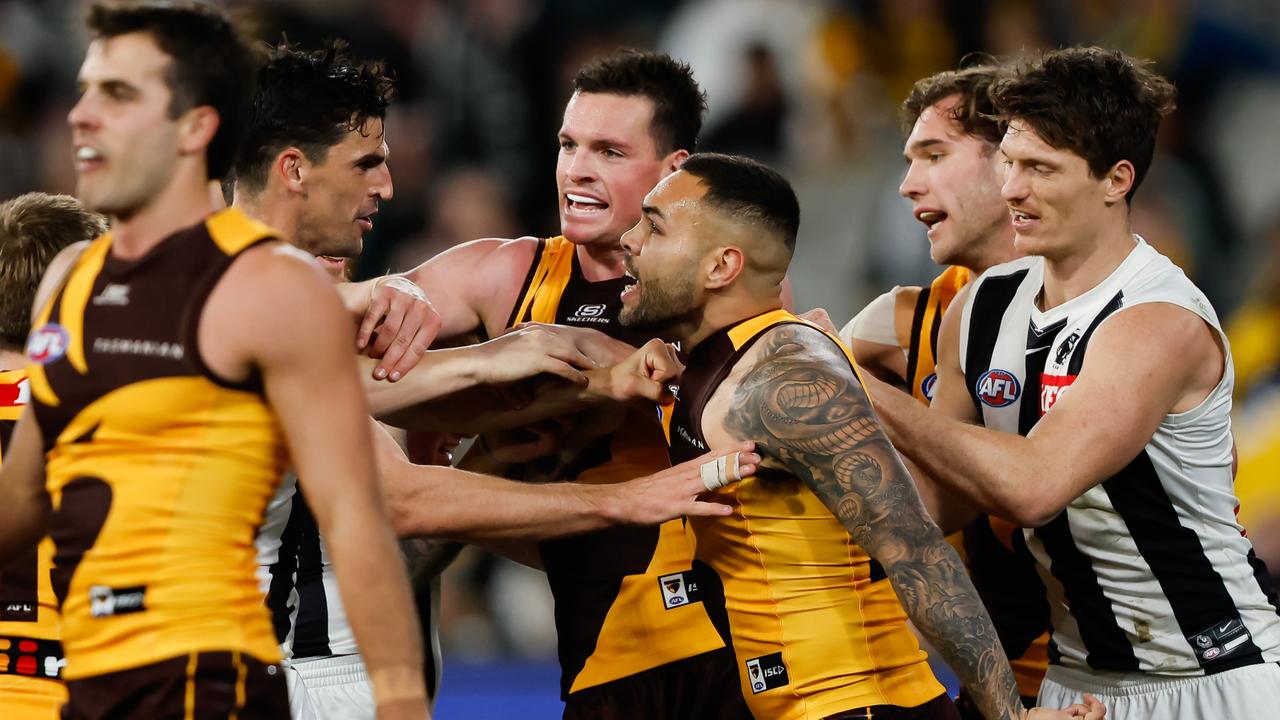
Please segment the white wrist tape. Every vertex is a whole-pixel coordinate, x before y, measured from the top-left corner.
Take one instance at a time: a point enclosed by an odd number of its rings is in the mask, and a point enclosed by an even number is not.
[[[704,463],[700,467],[700,474],[704,485],[708,491],[714,491],[740,479],[739,470],[739,453],[736,452]]]

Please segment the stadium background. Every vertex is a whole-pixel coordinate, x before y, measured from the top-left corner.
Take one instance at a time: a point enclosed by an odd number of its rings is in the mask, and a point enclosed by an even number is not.
[[[574,70],[589,57],[622,45],[661,49],[690,62],[710,101],[700,148],[752,155],[785,171],[797,188],[804,218],[792,274],[798,307],[826,306],[839,324],[891,285],[926,282],[933,275],[923,231],[895,192],[903,170],[896,108],[915,79],[955,65],[969,51],[1011,55],[1032,48],[1095,43],[1152,59],[1179,87],[1179,108],[1162,129],[1155,163],[1133,207],[1133,228],[1184,267],[1209,295],[1229,325],[1237,367],[1237,426],[1243,523],[1273,570],[1280,570],[1280,283],[1280,3],[1274,0],[662,0],[611,2],[579,0],[240,0],[222,3],[240,11],[263,40],[346,38],[357,56],[386,59],[397,77],[400,95],[386,122],[396,196],[384,205],[358,270],[363,276],[407,268],[454,244],[481,236],[555,235],[555,134]],[[446,575],[441,641],[447,657],[440,717],[559,717],[550,600],[540,574],[468,550]],[[0,0],[0,199],[31,190],[71,192],[74,184],[66,122],[85,39],[81,22],[87,2],[76,0]]]

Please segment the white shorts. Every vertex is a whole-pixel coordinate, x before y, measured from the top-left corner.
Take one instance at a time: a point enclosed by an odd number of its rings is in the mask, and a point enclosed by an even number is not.
[[[375,720],[376,706],[371,684],[364,664],[359,654],[334,657],[293,660],[286,663],[286,676],[292,720]]]
[[[1095,696],[1106,706],[1107,720],[1261,720],[1280,716],[1280,665],[1269,663],[1248,666],[1207,676],[1171,678],[1138,673],[1085,672],[1054,665],[1050,666],[1040,689],[1038,704],[1045,707],[1063,708],[1080,701],[1084,692]]]

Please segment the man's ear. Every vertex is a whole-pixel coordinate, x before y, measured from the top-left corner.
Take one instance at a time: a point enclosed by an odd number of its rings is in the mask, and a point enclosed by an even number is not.
[[[202,105],[190,109],[183,113],[177,120],[179,152],[185,155],[204,154],[212,141],[220,125],[220,118],[218,113],[212,106]]]
[[[1132,163],[1128,160],[1120,160],[1108,170],[1104,178],[1104,200],[1109,205],[1123,201],[1132,188],[1136,179],[1136,171]]]
[[[717,289],[727,287],[737,280],[745,268],[745,255],[739,247],[730,245],[715,248],[709,256],[708,268],[706,274],[704,287],[708,289]]]
[[[680,149],[668,154],[663,160],[663,171],[664,175],[668,175],[680,169],[680,168],[690,155],[688,151],[684,149]]]
[[[278,153],[271,167],[271,172],[284,187],[291,192],[300,193],[305,191],[305,183],[311,164],[301,149],[291,146]]]

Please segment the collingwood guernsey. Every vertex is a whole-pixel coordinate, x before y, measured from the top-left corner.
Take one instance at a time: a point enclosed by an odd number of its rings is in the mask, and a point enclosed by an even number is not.
[[[1141,672],[1169,676],[1208,675],[1239,667],[1280,660],[1280,617],[1266,575],[1235,516],[1230,413],[1234,375],[1229,348],[1216,315],[1201,291],[1171,262],[1138,237],[1134,249],[1108,278],[1082,295],[1042,313],[1036,306],[1043,285],[1044,259],[1030,256],[991,269],[975,282],[962,312],[960,359],[970,395],[986,427],[1025,436],[1071,386],[1087,358],[1090,338],[1108,318],[1143,303],[1170,303],[1194,313],[1215,330],[1223,345],[1225,370],[1218,384],[1199,405],[1183,413],[1166,415],[1143,450],[1118,473],[1077,497],[1053,520],[1016,538],[1016,551],[1031,554],[1047,587],[1053,634],[1049,654],[1052,663],[1085,671]],[[1179,348],[1152,348],[1151,353],[1177,353]]]

